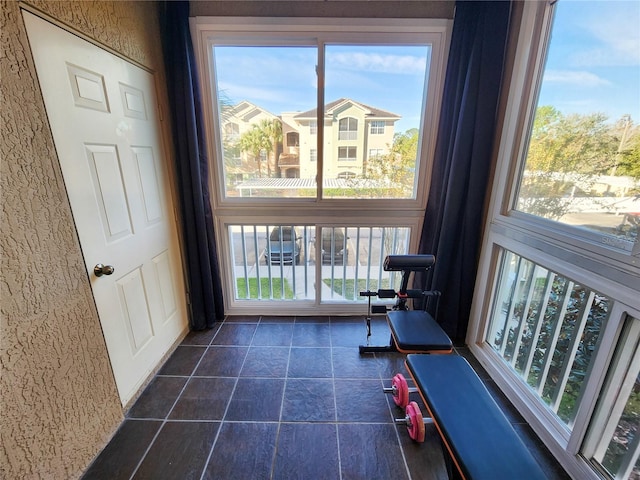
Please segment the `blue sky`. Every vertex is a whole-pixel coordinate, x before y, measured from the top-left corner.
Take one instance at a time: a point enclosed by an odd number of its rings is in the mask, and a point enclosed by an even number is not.
[[[640,123],[640,1],[588,1],[560,0],[557,6],[553,33],[539,103],[543,105],[553,105],[564,113],[585,113],[600,112],[606,114],[611,121],[618,120],[622,115],[630,114],[635,124]]]
[[[612,122],[629,113],[635,123],[640,122],[640,1],[595,1],[559,0],[554,28],[539,104],[555,106],[564,113],[605,113]],[[326,103],[344,96],[402,116],[396,127],[396,132],[418,126],[428,52],[425,46],[334,46],[326,47]],[[215,53],[219,87],[232,103],[247,100],[277,115],[285,111],[305,111],[316,107],[316,47],[217,47]]]
[[[326,76],[325,103],[342,98],[350,98],[361,103],[400,115],[402,119],[396,124],[396,132],[419,126],[419,121],[426,66],[429,49],[425,46],[343,46],[333,45],[326,48]],[[277,115],[285,111],[306,111],[315,108],[317,82],[315,72],[317,57],[316,49],[312,47],[216,47],[215,54],[219,87],[233,103],[243,100],[247,100]]]

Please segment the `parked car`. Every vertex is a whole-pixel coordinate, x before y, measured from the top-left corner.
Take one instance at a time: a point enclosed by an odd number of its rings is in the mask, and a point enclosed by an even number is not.
[[[345,229],[341,228],[322,228],[321,248],[322,262],[324,264],[331,264],[333,259],[333,264],[343,264],[348,258],[348,247],[347,243],[348,238],[346,235]]]
[[[301,237],[295,228],[290,226],[276,226],[271,230],[265,253],[265,258],[272,264],[299,264],[301,253]]]

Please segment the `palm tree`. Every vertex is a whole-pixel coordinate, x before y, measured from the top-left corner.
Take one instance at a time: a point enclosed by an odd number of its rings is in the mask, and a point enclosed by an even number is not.
[[[264,143],[268,145],[267,151],[269,152],[269,159],[267,164],[268,168],[268,176],[272,176],[272,171],[275,172],[277,164],[277,153],[279,144],[282,142],[282,122],[278,119],[269,120],[264,118],[259,124],[258,127],[264,134],[268,140]]]
[[[231,172],[233,172],[236,166],[235,159],[239,154],[239,147],[237,138],[228,136],[223,132],[222,136],[223,152],[223,156],[225,168],[225,174],[227,175]],[[223,126],[228,122],[232,121],[234,105],[229,96],[224,91],[220,91],[218,99],[218,103]]]
[[[271,147],[270,141],[264,131],[256,125],[253,125],[251,129],[241,135],[239,142],[239,144],[241,151],[250,153],[254,158],[257,164],[258,177],[262,177],[261,159],[260,155],[263,150],[270,151]]]

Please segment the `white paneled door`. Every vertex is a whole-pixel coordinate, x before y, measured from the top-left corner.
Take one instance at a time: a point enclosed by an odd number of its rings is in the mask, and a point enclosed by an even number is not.
[[[162,140],[153,75],[146,71],[26,11],[24,17],[49,120],[55,143],[120,398],[124,406],[129,401],[187,326],[187,317],[182,268]]]

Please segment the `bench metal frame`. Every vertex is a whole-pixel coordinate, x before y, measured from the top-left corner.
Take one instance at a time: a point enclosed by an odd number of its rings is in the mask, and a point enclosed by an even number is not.
[[[366,318],[367,328],[367,341],[371,336],[371,313],[385,313],[389,311],[386,306],[371,305],[371,297],[386,298],[397,298],[395,305],[391,306],[391,311],[408,311],[407,300],[412,299],[423,299],[423,305],[425,312],[433,298],[434,306],[434,313],[433,320],[437,322],[437,316],[440,296],[440,292],[435,290],[425,291],[418,289],[407,289],[411,273],[416,272],[427,272],[435,263],[435,256],[430,254],[409,254],[407,255],[388,255],[385,259],[383,266],[384,271],[401,271],[402,275],[400,288],[397,292],[391,289],[380,289],[376,291],[364,291],[359,294],[368,298],[368,313]],[[406,350],[399,347],[397,341],[392,332],[388,345],[379,346],[365,345],[359,345],[359,353],[393,352],[410,353],[424,353],[428,352],[439,353],[451,353],[452,350]]]

